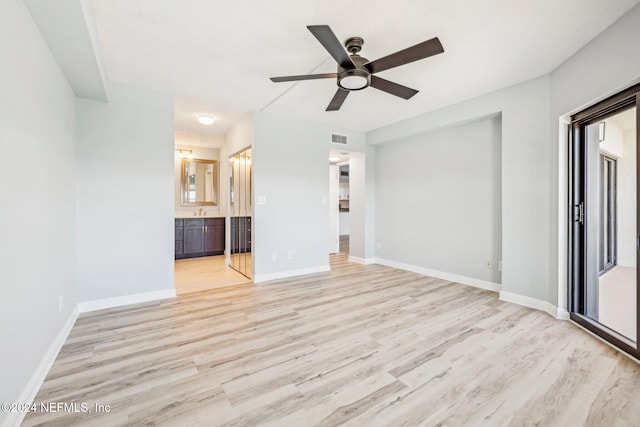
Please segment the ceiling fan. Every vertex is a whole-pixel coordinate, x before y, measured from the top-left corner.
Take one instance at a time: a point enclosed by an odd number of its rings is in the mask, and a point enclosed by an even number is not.
[[[282,82],[331,78],[337,78],[338,89],[325,111],[335,111],[339,110],[350,91],[361,90],[371,86],[377,89],[408,100],[419,91],[373,75],[376,73],[442,53],[444,50],[438,38],[436,37],[379,59],[371,61],[358,55],[365,40],[359,37],[350,37],[344,44],[347,50],[346,52],[337,37],[328,25],[306,26],[309,30],[338,63],[337,73],[316,74],[276,77],[271,77],[272,82]]]

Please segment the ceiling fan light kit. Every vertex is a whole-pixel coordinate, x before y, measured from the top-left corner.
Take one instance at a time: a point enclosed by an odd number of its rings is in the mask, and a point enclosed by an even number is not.
[[[364,43],[363,39],[359,37],[351,37],[345,41],[345,50],[329,26],[325,25],[307,26],[309,30],[338,63],[337,73],[331,73],[277,77],[270,78],[274,82],[282,82],[332,78],[336,78],[338,89],[326,110],[327,111],[336,111],[340,109],[349,92],[361,90],[371,86],[377,89],[408,100],[415,95],[418,91],[384,79],[372,74],[422,59],[445,52],[437,37],[423,42],[374,61],[361,57],[359,53]]]

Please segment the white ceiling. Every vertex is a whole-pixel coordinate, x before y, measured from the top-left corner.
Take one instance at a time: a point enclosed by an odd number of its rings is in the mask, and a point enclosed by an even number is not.
[[[486,0],[482,1],[442,0],[297,0],[235,0],[88,0],[95,27],[97,49],[109,80],[170,92],[176,94],[176,136],[184,143],[192,140],[199,144],[219,144],[226,130],[241,117],[253,110],[269,111],[356,130],[366,131],[548,73],[635,5],[640,0]],[[273,84],[268,77],[311,73],[335,72],[334,61],[305,27],[314,24],[329,24],[341,41],[352,36],[364,37],[365,42],[361,55],[372,60],[436,36],[440,39],[445,49],[444,54],[379,73],[381,77],[421,90],[408,102],[371,88],[350,94],[339,112],[324,112],[336,89],[335,79]],[[209,112],[219,120],[210,128],[195,123],[195,115]]]
[[[108,98],[103,80],[101,65],[94,49],[90,32],[94,28],[92,15],[88,12],[88,8],[79,7],[79,0],[23,0],[53,54],[67,78],[75,94],[79,97],[106,102]]]

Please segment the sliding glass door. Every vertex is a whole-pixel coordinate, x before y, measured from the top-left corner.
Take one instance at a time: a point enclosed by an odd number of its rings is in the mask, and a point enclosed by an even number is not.
[[[639,317],[638,264],[640,237],[640,228],[638,220],[638,137],[637,126],[639,114],[640,86],[636,86],[579,113],[572,117],[570,157],[570,269],[570,281],[569,310],[572,319],[628,353],[640,358],[638,343]]]

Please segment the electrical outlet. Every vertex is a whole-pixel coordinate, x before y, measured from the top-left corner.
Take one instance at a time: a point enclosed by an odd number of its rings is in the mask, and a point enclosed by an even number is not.
[[[278,253],[274,252],[272,254],[271,260],[272,258],[272,262],[276,262],[277,260],[277,254]]]
[[[289,250],[288,253],[288,258],[289,260],[293,260],[294,258],[294,252],[293,250]]]
[[[498,263],[498,271],[500,271],[501,273],[502,269],[502,262],[501,259]]]
[[[487,259],[485,264],[487,269],[491,269],[492,261],[489,259]]]
[[[59,295],[59,300],[58,298],[59,306],[59,312],[62,312],[63,308],[63,296],[61,295]]]

